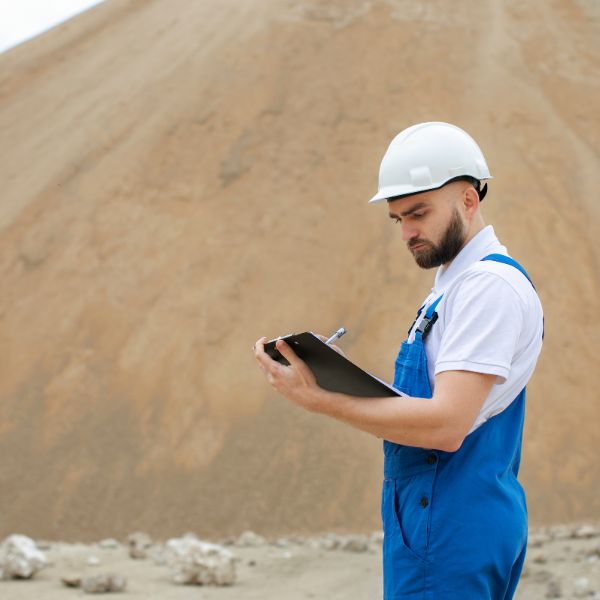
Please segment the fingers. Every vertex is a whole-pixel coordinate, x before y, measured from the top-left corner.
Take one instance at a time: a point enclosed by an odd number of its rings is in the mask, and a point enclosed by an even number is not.
[[[334,350],[343,356],[345,356],[345,354],[341,349],[340,347],[334,344],[329,344]],[[328,338],[325,336],[319,334],[315,334],[319,339],[325,343],[325,341],[326,343]]]
[[[298,357],[289,344],[282,340],[278,340],[276,343],[276,348],[282,355],[290,364],[292,366],[297,368],[299,366],[305,363]]]
[[[256,354],[257,351],[263,351],[264,353],[264,344],[267,340],[267,338],[263,336],[256,341],[253,347],[253,348]]]
[[[290,366],[285,366],[273,359],[266,353],[264,348],[267,338],[262,337],[253,345],[255,358],[267,381],[275,390],[290,400],[307,407],[307,402],[313,398],[313,393],[318,385],[314,375],[306,363],[297,356],[291,345],[280,339],[275,344],[278,351],[288,362]]]
[[[267,376],[270,371],[271,363],[275,363],[264,351],[264,345],[267,340],[267,337],[260,337],[255,343],[253,347],[254,354],[258,364],[262,371]]]
[[[264,350],[264,344],[267,338],[262,336],[253,346],[255,357],[260,367],[266,375],[270,374],[274,374],[288,368],[271,358]],[[307,365],[298,357],[289,344],[280,339],[275,344],[277,349],[285,359],[289,362],[290,366],[301,369]]]

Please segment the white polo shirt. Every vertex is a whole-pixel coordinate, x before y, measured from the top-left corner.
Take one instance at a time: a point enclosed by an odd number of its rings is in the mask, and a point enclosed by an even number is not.
[[[455,369],[496,375],[497,379],[483,405],[469,433],[493,416],[503,411],[518,395],[528,382],[534,370],[542,346],[543,318],[542,308],[537,294],[527,278],[515,267],[493,261],[480,261],[486,256],[493,253],[507,255],[507,249],[499,243],[492,226],[486,226],[466,245],[447,268],[441,267],[437,271],[434,287],[425,301],[425,307],[409,335],[409,343],[414,339],[414,331],[429,305],[443,293],[443,297],[436,309],[438,318],[425,341],[429,378],[433,392],[435,384],[435,374]]]

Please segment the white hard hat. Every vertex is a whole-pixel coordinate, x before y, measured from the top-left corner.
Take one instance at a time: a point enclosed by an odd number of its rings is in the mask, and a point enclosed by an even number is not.
[[[426,122],[409,127],[398,134],[392,141],[382,160],[379,175],[379,191],[368,203],[374,203],[400,196],[436,189],[452,180],[463,177],[469,177],[480,181],[492,178],[484,157],[477,143],[463,130],[453,125],[442,122]],[[485,186],[479,196],[482,200],[486,190]]]

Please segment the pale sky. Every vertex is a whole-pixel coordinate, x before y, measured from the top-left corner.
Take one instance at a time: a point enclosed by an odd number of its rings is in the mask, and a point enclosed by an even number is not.
[[[103,0],[0,0],[0,53],[43,32],[102,1]]]

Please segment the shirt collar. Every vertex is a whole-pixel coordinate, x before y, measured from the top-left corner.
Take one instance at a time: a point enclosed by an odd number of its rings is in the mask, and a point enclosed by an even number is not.
[[[439,267],[436,273],[435,280],[435,290],[441,290],[447,288],[450,283],[459,275],[472,265],[491,253],[507,254],[506,248],[502,246],[496,236],[492,226],[488,225],[476,234],[465,246],[446,269],[444,266]]]

